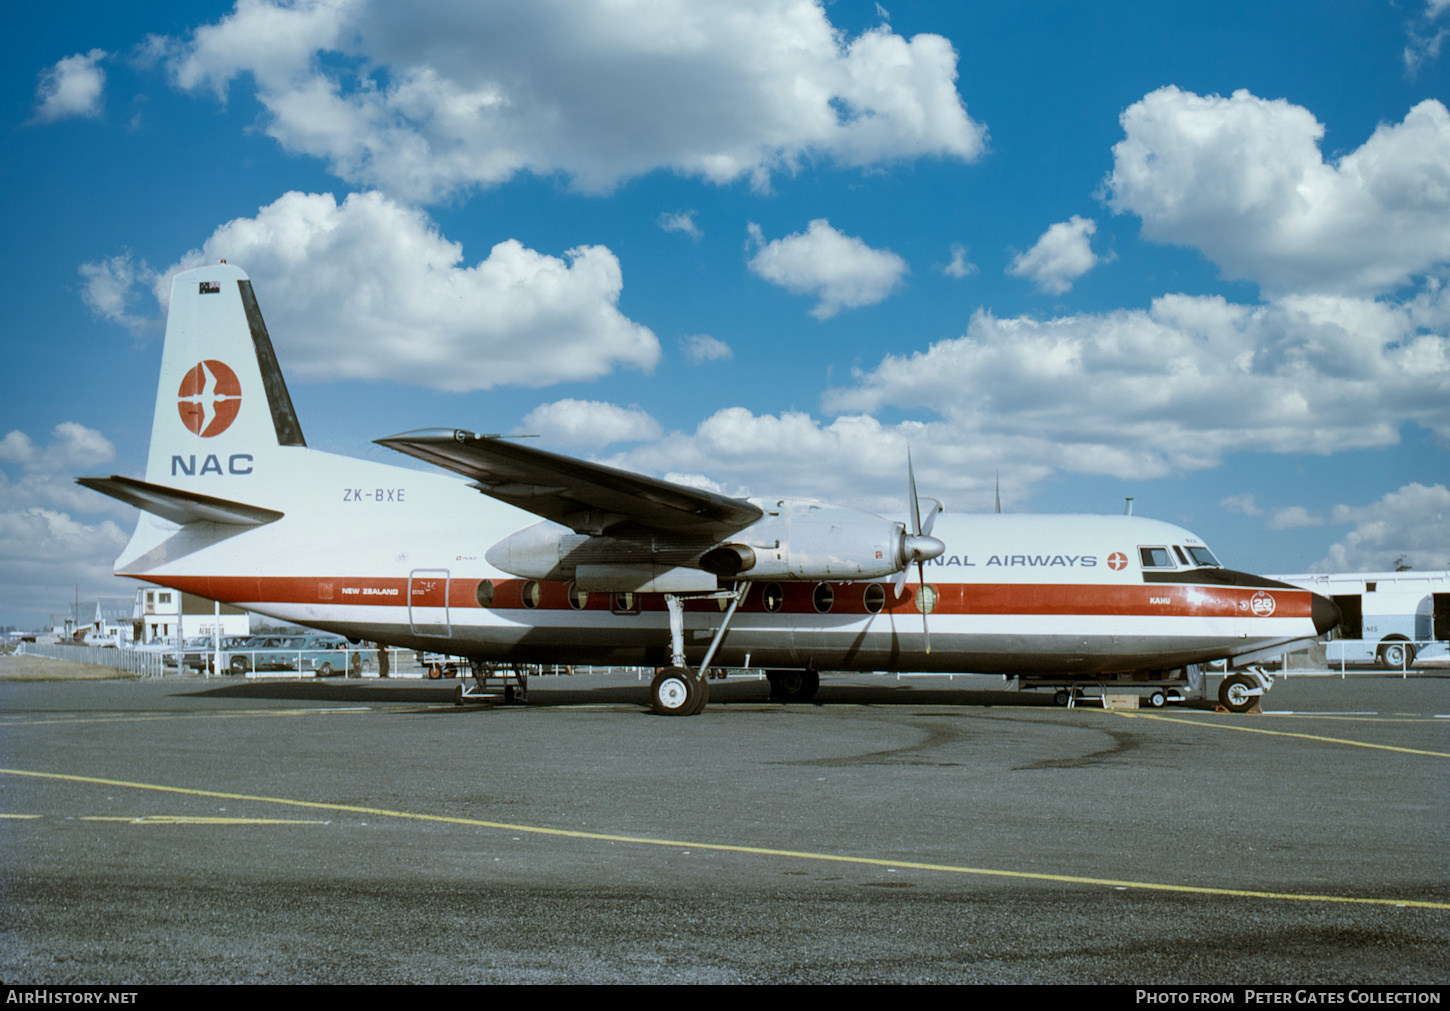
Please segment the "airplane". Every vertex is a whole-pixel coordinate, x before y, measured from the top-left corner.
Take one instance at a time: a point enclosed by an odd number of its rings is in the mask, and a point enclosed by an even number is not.
[[[815,696],[821,671],[983,672],[1065,685],[1083,682],[1177,683],[1213,660],[1247,661],[1301,647],[1340,621],[1333,601],[1300,588],[1222,567],[1199,537],[1175,525],[1134,516],[946,515],[940,501],[918,498],[908,456],[907,523],[808,498],[727,496],[549,452],[502,436],[457,429],[424,429],[378,439],[376,443],[443,468],[437,474],[308,448],[248,275],[224,261],[179,273],[173,283],[145,478],[81,477],[78,482],[142,510],[114,572],[359,640],[467,657],[479,682],[492,665],[584,664],[656,667],[649,703],[661,715],[692,715],[706,706],[711,670],[752,666],[767,670],[774,698],[801,702]],[[1247,711],[1268,686],[1262,671],[1226,678],[1219,698],[1230,710]]]

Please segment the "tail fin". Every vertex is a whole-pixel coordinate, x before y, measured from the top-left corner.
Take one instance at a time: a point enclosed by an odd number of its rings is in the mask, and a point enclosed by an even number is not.
[[[247,485],[253,484],[285,456],[280,447],[305,447],[305,441],[248,276],[240,268],[223,263],[182,272],[173,281],[146,475],[148,483],[184,489],[191,492],[246,500]]]
[[[307,470],[305,441],[246,272],[224,263],[179,273],[173,281],[145,482],[122,477],[81,479],[79,483],[143,509],[134,533],[114,568],[117,573],[138,575],[283,516],[285,494]]]

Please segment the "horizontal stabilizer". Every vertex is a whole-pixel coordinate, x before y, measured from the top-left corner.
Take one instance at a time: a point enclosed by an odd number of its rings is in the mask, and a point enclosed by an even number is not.
[[[284,513],[229,500],[180,490],[120,476],[114,475],[108,478],[78,478],[77,483],[181,525],[206,522],[248,526],[266,525],[283,517]]]
[[[410,432],[375,441],[383,445],[474,479],[484,493],[582,533],[596,535],[622,524],[716,540],[758,521],[763,510],[746,500],[734,498],[520,445],[497,437],[450,429],[433,429]]]

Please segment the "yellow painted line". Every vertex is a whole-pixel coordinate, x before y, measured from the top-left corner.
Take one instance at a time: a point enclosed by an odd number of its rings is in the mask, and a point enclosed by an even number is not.
[[[1450,902],[1373,898],[1306,893],[1285,893],[1006,870],[855,856],[720,843],[710,843],[582,831],[404,811],[133,782],[67,774],[0,768],[0,774],[237,801],[274,804],[435,823],[442,823],[503,830],[517,833],[682,849],[778,857],[839,864],[917,870],[1012,879],[1136,889],[1172,893],[1309,902],[1322,902],[1450,910]]]
[[[214,712],[133,716],[109,716],[89,718],[68,717],[58,718],[23,719],[0,721],[0,726],[42,726],[47,725],[125,723],[176,720],[248,718],[263,717],[291,717],[311,715],[331,715],[361,713],[373,711],[372,707],[349,707],[345,708],[218,711]]]
[[[150,815],[137,817],[127,816],[83,816],[78,820],[98,822],[118,822],[143,825],[263,825],[302,824],[313,825],[328,824],[324,821],[252,818],[238,818],[197,816]]]
[[[1450,758],[1450,753],[1446,753],[1330,737],[1285,731],[1280,731],[1223,723],[1215,723],[1178,717],[1170,717],[1139,713],[1116,712],[1116,715],[1126,718],[1138,718],[1184,724],[1213,729],[1220,729],[1296,738],[1364,748],[1435,757]]]
[[[0,814],[0,819],[12,819],[19,820],[38,819],[42,817],[40,814]]]

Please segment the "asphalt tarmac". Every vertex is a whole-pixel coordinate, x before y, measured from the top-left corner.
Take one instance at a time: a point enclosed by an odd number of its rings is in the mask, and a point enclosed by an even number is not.
[[[646,707],[647,683],[616,676],[535,679],[525,707],[453,706],[453,682],[160,680],[0,682],[0,979],[9,984],[193,982],[790,982],[1442,983],[1450,978],[1450,677],[1281,678],[1258,715],[1232,716],[1194,705],[1133,713],[1054,708],[1046,695],[961,690],[940,680],[827,679],[813,704],[772,704],[761,680],[714,685],[708,710],[692,718],[655,717]]]

